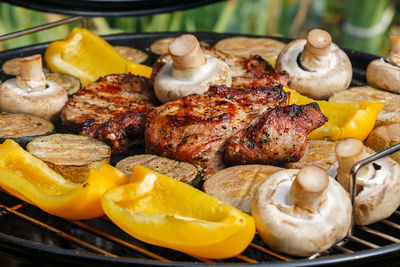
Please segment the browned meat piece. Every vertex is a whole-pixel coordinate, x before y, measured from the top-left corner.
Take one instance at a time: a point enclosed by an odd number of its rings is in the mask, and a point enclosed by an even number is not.
[[[257,55],[252,56],[244,62],[246,74],[241,76],[232,77],[232,88],[260,88],[272,86],[279,84],[282,84],[283,86],[287,86],[288,78],[288,74],[284,73],[277,73],[269,63],[261,57]]]
[[[252,121],[256,119],[268,108],[286,104],[288,99],[287,95],[280,86],[258,89],[234,89],[223,86],[214,86],[207,92],[201,95],[190,95],[175,101],[164,104],[150,113],[146,121],[145,134],[145,142],[147,152],[189,162],[203,168],[206,176],[223,168],[222,151],[225,141],[230,137],[248,126]]]
[[[152,87],[152,83],[146,78],[129,74],[113,74],[101,78],[85,88],[81,89],[78,93],[68,100],[61,113],[62,125],[73,132],[101,140],[111,145],[112,150],[112,154],[119,154],[126,153],[131,145],[138,142],[143,136],[144,118],[154,107],[157,103]]]
[[[327,117],[321,112],[317,103],[313,103],[302,106],[293,105],[271,109],[265,112],[258,123],[243,130],[228,139],[225,144],[223,159],[225,163],[234,164],[255,163],[274,164],[284,162],[298,161],[303,156],[306,146],[307,141],[306,136],[315,129],[321,126],[327,121]]]

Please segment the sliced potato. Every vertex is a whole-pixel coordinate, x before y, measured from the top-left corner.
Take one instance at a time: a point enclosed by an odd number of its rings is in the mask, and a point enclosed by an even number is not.
[[[27,143],[37,137],[52,134],[55,132],[55,128],[53,124],[49,121],[43,118],[34,115],[18,113],[19,114],[5,113],[0,113],[0,142],[3,142],[7,139],[12,139],[23,147],[25,147]]]
[[[293,169],[300,169],[305,166],[309,165],[313,165],[318,166],[326,170],[336,161],[335,147],[337,142],[333,141],[323,140],[307,140],[307,146],[305,152],[303,156],[299,161],[295,162],[287,163],[285,167]]]
[[[199,169],[190,163],[182,162],[174,160],[159,156],[147,154],[137,155],[128,157],[120,161],[116,164],[116,168],[117,168],[130,177],[134,168],[137,163],[143,166],[170,177],[176,180],[196,186],[201,180]]]
[[[75,77],[68,74],[50,72],[45,74],[46,80],[52,81],[58,84],[63,88],[65,89],[68,95],[72,95],[76,93],[81,87],[81,83],[79,79]]]
[[[252,199],[259,185],[272,174],[283,169],[275,166],[252,164],[254,165],[240,165],[227,168],[217,172],[208,178],[204,183],[203,188],[206,193],[215,197],[226,203],[227,203],[245,212],[250,213],[251,211]]]
[[[262,57],[273,65],[280,52],[285,45],[285,43],[269,38],[252,38],[239,36],[237,37],[226,38],[217,42],[214,46],[215,49],[220,50],[228,54],[249,58],[252,55],[258,55]]]
[[[147,53],[144,52],[138,49],[126,46],[114,46],[115,50],[120,53],[123,57],[129,61],[137,63],[142,63],[147,60],[148,56]]]
[[[27,150],[35,156],[46,162],[47,165],[65,178],[77,183],[84,183],[89,174],[90,169],[100,169],[101,166],[110,162],[111,150],[109,146],[99,140],[84,136],[69,134],[55,134],[36,138],[27,144]]]

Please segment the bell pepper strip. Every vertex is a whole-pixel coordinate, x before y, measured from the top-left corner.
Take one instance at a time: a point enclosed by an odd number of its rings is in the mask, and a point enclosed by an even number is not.
[[[308,139],[320,139],[339,140],[350,137],[356,138],[363,141],[367,138],[369,134],[374,128],[376,119],[379,113],[384,108],[384,103],[380,102],[364,101],[357,103],[337,103],[320,100],[317,101],[302,95],[295,91],[284,87],[285,91],[290,92],[289,104],[293,104],[302,105],[314,102],[318,103],[321,111],[324,115],[328,117],[328,122],[321,127],[316,129],[308,135]]]
[[[30,203],[51,214],[67,219],[90,219],[104,215],[101,205],[101,197],[109,188],[121,185],[128,182],[129,178],[117,169],[109,165],[103,165],[99,170],[91,169],[87,180],[82,184],[69,181],[51,169],[42,161],[23,149],[14,141],[9,139],[0,145],[0,187],[10,194],[20,198]]]
[[[113,188],[106,192],[102,199],[102,206],[107,216],[117,225],[127,233],[140,240],[148,243],[173,249],[195,256],[218,259],[232,257],[242,252],[253,239],[255,232],[255,224],[252,217],[232,207],[207,194],[184,183],[175,180],[167,176],[159,174],[140,165],[136,165],[129,184]]]
[[[148,66],[134,63],[127,60],[113,48],[114,47],[100,37],[85,28],[74,28],[66,39],[62,41],[51,42],[45,52],[45,59],[47,67],[53,72],[67,73],[80,79],[83,88],[103,76],[110,74],[117,74],[131,72],[132,74],[150,77],[152,68]]]

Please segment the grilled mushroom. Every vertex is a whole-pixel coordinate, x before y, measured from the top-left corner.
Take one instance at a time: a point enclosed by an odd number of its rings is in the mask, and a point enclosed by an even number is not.
[[[0,88],[0,110],[3,111],[13,113],[26,113],[36,115],[51,120],[55,120],[68,98],[65,90],[55,83],[50,81],[46,81],[45,77],[42,70],[42,60],[40,54],[20,59],[20,72],[16,78],[10,79],[3,83]]]
[[[195,36],[190,34],[186,34],[178,37],[169,44],[169,53],[173,60],[165,64],[156,77],[154,86],[156,95],[159,100],[164,103],[171,101],[190,94],[197,93],[201,94],[208,90],[210,85],[220,85],[224,84],[230,87],[231,83],[231,77],[228,65],[224,62],[216,58],[205,57]]]
[[[371,61],[367,68],[366,72],[366,76],[368,84],[374,87],[398,93],[400,93],[400,86],[399,88],[400,80],[400,36],[391,36],[390,41],[391,48],[389,54],[387,58],[381,58]]]
[[[320,29],[315,29],[309,32],[306,40],[302,39],[293,41],[286,46],[281,52],[276,63],[276,71],[281,72],[286,71],[289,75],[289,79],[288,86],[305,95],[315,99],[326,99],[334,92],[346,89],[350,84],[352,77],[352,68],[350,60],[347,56],[338,46],[333,43],[329,33]]]
[[[300,169],[289,169],[277,172],[269,177],[258,189],[253,200],[252,213],[256,223],[257,231],[265,242],[273,249],[289,254],[299,256],[308,256],[327,249],[340,240],[345,237],[351,225],[351,204],[349,196],[343,188],[321,168],[314,166],[307,166]]]
[[[395,211],[400,204],[400,197],[398,192],[400,191],[400,165],[392,159],[388,157],[384,157],[373,162],[363,167],[358,171],[356,181],[356,193],[354,209],[355,209],[355,223],[359,225],[365,225],[373,223],[388,217]],[[346,190],[350,190],[350,171],[354,164],[372,155],[372,154],[366,151],[364,145],[360,140],[352,138],[348,138],[339,142],[336,148],[336,153],[338,161],[337,179],[343,186]]]

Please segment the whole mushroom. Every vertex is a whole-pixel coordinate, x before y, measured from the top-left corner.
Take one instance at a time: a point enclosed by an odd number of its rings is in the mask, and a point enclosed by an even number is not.
[[[228,65],[224,62],[216,58],[208,57],[204,56],[203,52],[196,37],[190,34],[185,34],[178,37],[169,44],[169,53],[173,60],[165,64],[155,78],[154,85],[155,93],[158,99],[163,103],[165,103],[193,93],[201,94],[207,91],[210,85],[231,85],[231,77]]]
[[[319,29],[314,29],[308,33],[307,40],[301,39],[290,42],[281,52],[277,60],[275,68],[279,72],[287,72],[289,75],[288,87],[314,99],[326,99],[334,92],[346,89],[350,84],[352,77],[352,66],[348,57],[337,45],[333,43],[329,33]]]
[[[42,68],[42,62],[41,55],[37,54],[29,57],[21,58],[20,61],[20,72],[15,78],[5,81],[0,88],[0,110],[4,112],[15,113],[24,113],[31,114],[51,120],[55,120],[63,107],[68,98],[65,90],[56,83],[51,81],[46,81]]]
[[[253,199],[252,214],[255,220],[257,231],[267,245],[278,251],[297,256],[308,256],[327,249],[345,237],[351,227],[351,201],[346,191],[331,177],[321,168],[314,166],[306,166],[301,169],[288,169],[277,172],[270,176],[258,189]]]
[[[389,157],[384,157],[373,162],[363,167],[358,171],[356,179],[356,194],[354,207],[355,213],[355,224],[361,225],[365,225],[373,223],[388,217],[395,211],[400,204],[400,165],[395,161]],[[353,138],[347,138],[339,142],[336,147],[336,153],[338,161],[337,179],[343,186],[346,190],[350,191],[350,171],[353,166],[360,161],[372,155],[372,153],[367,152],[364,145],[360,140]]]
[[[370,62],[367,68],[366,72],[366,76],[368,84],[374,87],[391,91],[396,93],[400,93],[400,36],[390,36],[390,42],[391,48],[389,54],[387,58],[382,58],[376,59]]]

